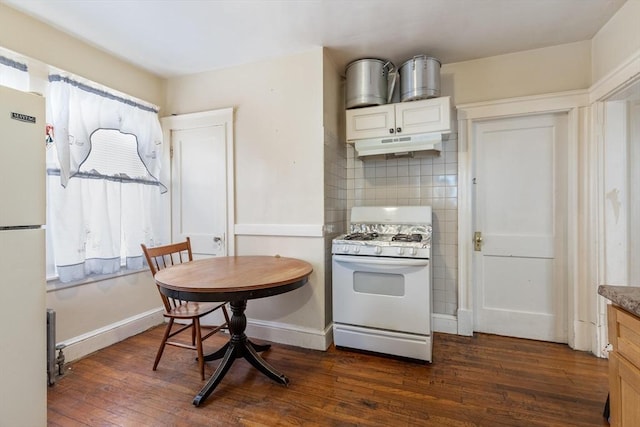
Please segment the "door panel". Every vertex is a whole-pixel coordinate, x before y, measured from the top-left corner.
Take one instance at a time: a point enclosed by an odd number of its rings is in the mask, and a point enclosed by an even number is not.
[[[552,315],[553,297],[551,290],[545,284],[552,279],[553,263],[551,259],[545,258],[511,257],[484,256],[485,283],[482,306],[488,309],[546,314]],[[504,282],[508,283],[508,286],[503,286]]]
[[[566,312],[566,277],[563,253],[565,245],[566,175],[567,114],[533,116],[493,120],[475,124],[475,230],[483,233],[481,251],[474,252],[475,330],[483,332],[560,342],[567,341]]]
[[[172,167],[172,184],[173,194],[172,207],[172,241],[180,241],[190,236],[195,259],[207,256],[222,256],[227,254],[225,229],[227,221],[226,216],[226,192],[227,186],[225,125],[217,125],[192,129],[176,130],[172,131],[172,146],[173,150]]]
[[[354,109],[346,111],[347,131],[347,140],[353,140],[388,136],[393,134],[388,131],[395,128],[395,111],[393,105],[381,105],[383,106],[371,107],[364,109]]]
[[[449,133],[451,124],[450,117],[450,106],[449,97],[440,97],[426,100],[407,102],[395,104],[396,114],[396,127],[401,129],[401,134],[411,134],[431,132],[438,132]]]

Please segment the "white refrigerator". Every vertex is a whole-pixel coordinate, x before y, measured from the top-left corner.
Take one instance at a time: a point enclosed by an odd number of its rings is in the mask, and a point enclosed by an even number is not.
[[[0,293],[2,300],[0,307],[0,425],[16,427],[27,426],[46,426],[47,412],[46,329],[45,233],[44,229],[46,196],[45,185],[45,103],[43,97],[0,86]]]

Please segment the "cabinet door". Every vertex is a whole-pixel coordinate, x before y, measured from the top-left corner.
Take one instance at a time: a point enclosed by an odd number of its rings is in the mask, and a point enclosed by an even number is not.
[[[609,331],[609,341],[613,346],[614,350],[633,364],[640,367],[640,318],[611,304],[608,307]]]
[[[609,355],[610,385],[610,418],[611,426],[616,427],[626,427],[637,426],[640,419],[640,369],[630,363],[615,351]]]
[[[396,133],[401,135],[434,132],[448,133],[451,131],[450,122],[450,97],[441,97],[432,99],[395,104],[396,122]]]
[[[395,135],[394,104],[388,104],[386,105],[348,110],[346,112],[346,126],[347,140],[350,141]]]

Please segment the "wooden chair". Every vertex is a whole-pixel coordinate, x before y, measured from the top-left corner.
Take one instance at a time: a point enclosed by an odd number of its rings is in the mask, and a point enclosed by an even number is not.
[[[211,303],[189,302],[170,298],[160,293],[165,309],[164,316],[168,321],[163,338],[157,353],[153,367],[155,372],[166,345],[196,350],[201,377],[204,381],[203,341],[224,328],[228,328],[229,316],[224,303]],[[186,241],[178,243],[148,248],[143,243],[141,246],[153,276],[161,269],[192,260],[193,258],[189,237]],[[200,318],[218,309],[221,309],[226,322],[218,326],[201,326]],[[188,329],[191,329],[191,344],[178,341],[168,341],[174,336]],[[188,321],[185,325],[178,323],[180,327],[172,332],[175,320]],[[212,329],[203,336],[201,329]]]

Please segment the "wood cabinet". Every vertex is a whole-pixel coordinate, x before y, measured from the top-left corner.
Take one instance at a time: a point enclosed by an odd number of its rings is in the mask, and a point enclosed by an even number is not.
[[[347,142],[358,140],[392,136],[410,135],[434,132],[447,133],[451,132],[450,113],[450,97],[441,97],[431,99],[356,109],[346,110],[346,126]]]
[[[638,425],[640,418],[640,318],[614,305],[608,305],[608,324],[609,340],[613,347],[613,351],[609,355],[610,389],[610,426],[629,427]]]

